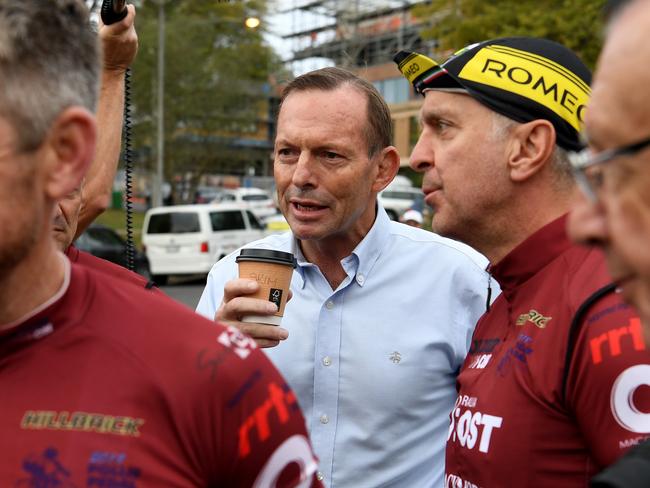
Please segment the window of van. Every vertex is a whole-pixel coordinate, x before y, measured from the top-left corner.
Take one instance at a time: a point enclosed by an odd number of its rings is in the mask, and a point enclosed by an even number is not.
[[[210,218],[213,231],[236,230],[245,229],[245,225],[241,211],[236,210],[234,211],[226,211],[210,212]]]
[[[152,214],[149,221],[147,233],[151,234],[178,233],[185,233],[200,232],[199,217],[197,213],[187,212],[169,212],[171,213]]]
[[[265,201],[270,199],[268,195],[264,194],[250,194],[246,195],[243,195],[242,198],[243,201]]]
[[[265,226],[260,223],[258,219],[252,212],[248,211],[246,211],[251,227],[254,229],[264,230]]]

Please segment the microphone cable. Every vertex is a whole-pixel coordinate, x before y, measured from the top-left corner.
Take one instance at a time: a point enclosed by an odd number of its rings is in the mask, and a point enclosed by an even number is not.
[[[135,269],[135,248],[133,234],[133,205],[132,201],[133,193],[133,162],[132,139],[131,96],[131,90],[130,86],[131,76],[131,67],[126,69],[125,78],[124,114],[123,135],[124,159],[125,187],[126,236],[126,267],[133,272]],[[125,0],[103,0],[101,10],[101,17],[104,24],[109,25],[120,21],[125,18],[128,13]]]

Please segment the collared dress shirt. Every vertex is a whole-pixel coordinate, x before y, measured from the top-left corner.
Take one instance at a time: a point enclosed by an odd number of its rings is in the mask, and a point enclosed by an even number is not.
[[[296,393],[304,413],[320,466],[319,476],[328,487],[375,488],[379,487],[422,488],[443,486],[444,449],[451,410],[456,397],[455,378],[467,352],[474,325],[486,308],[488,276],[484,270],[488,260],[467,246],[426,231],[391,221],[381,207],[372,228],[351,254],[340,261],[348,277],[334,291],[318,267],[306,261],[292,233],[271,236],[245,246],[294,252],[299,263],[291,282],[293,296],[286,306],[282,325],[290,335],[275,348],[264,349]],[[222,300],[224,284],[237,276],[236,251],[214,265],[197,308],[200,314],[212,319]]]

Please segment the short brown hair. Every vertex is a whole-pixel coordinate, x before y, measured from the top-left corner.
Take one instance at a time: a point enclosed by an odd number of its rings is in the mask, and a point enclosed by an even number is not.
[[[344,85],[348,85],[356,89],[366,97],[367,103],[367,122],[365,133],[368,149],[368,155],[371,159],[384,148],[391,145],[393,128],[389,109],[386,103],[378,91],[371,83],[348,71],[337,67],[328,67],[309,72],[298,77],[291,81],[283,90],[280,102],[280,110],[284,101],[291,93],[311,90],[332,91]]]
[[[19,150],[32,150],[39,146],[56,117],[65,109],[71,106],[82,106],[94,112],[98,93],[100,52],[96,33],[90,28],[88,9],[82,0],[0,0],[0,114],[12,124],[18,135]]]

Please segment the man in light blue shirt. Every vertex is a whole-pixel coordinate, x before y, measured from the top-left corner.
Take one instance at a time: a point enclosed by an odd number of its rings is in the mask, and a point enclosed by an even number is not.
[[[467,246],[422,230],[391,221],[382,208],[376,205],[377,194],[395,177],[400,159],[391,142],[391,126],[389,109],[371,84],[339,68],[327,68],[303,75],[289,84],[283,94],[275,145],[275,176],[280,206],[293,231],[251,243],[248,247],[294,252],[299,264],[290,284],[293,296],[286,306],[281,327],[240,322],[241,316],[272,314],[276,309],[274,304],[245,296],[257,290],[257,283],[237,278],[236,251],[214,265],[197,309],[200,314],[233,324],[254,337],[261,346],[277,346],[265,350],[298,395],[320,463],[319,477],[329,487],[438,487],[443,485],[444,452],[449,414],[455,400],[455,376],[467,353],[473,327],[486,306],[488,283],[484,258]]]

